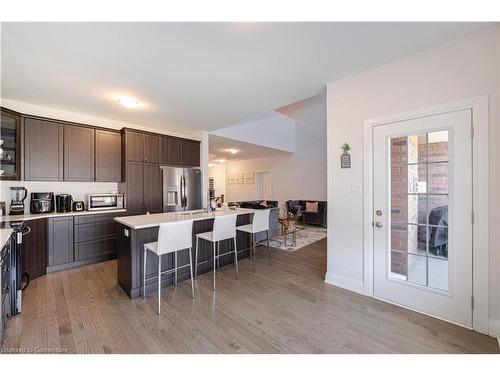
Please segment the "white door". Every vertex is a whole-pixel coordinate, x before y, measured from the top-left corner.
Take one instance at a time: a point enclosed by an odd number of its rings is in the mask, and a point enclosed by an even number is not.
[[[256,200],[268,200],[272,198],[272,189],[271,176],[271,172],[267,171],[262,172],[256,172]]]
[[[373,209],[374,233],[374,296],[381,298],[463,326],[472,327],[472,165],[471,110],[464,110],[405,121],[386,124],[374,127],[373,134],[374,205]]]

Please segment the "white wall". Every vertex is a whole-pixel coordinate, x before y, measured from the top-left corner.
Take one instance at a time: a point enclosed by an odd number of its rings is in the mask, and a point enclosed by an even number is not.
[[[214,178],[214,182],[215,194],[217,196],[221,196],[222,194],[226,195],[225,180],[225,165],[223,164],[215,163],[210,167],[208,169],[208,177],[210,178]]]
[[[288,152],[295,152],[295,121],[291,118],[280,114],[280,112],[272,111],[250,119],[211,132],[211,134],[244,142],[268,147]]]
[[[500,221],[499,180],[500,164],[498,148],[499,140],[499,80],[500,26],[494,26],[466,36],[446,44],[381,66],[336,82],[330,83],[327,88],[328,152],[328,199],[329,203],[328,244],[328,280],[336,280],[348,288],[355,289],[363,285],[363,207],[362,194],[351,194],[351,186],[362,186],[363,178],[362,129],[364,120],[482,95],[489,95],[490,179],[491,208],[490,215],[490,319],[500,320],[500,303],[498,293],[500,286],[499,270],[500,266],[499,232],[498,225]],[[345,141],[352,145],[352,169],[341,169],[339,163],[340,147]]]
[[[280,206],[284,208],[286,200],[297,199],[326,200],[326,93],[318,95],[279,109],[277,111],[295,120],[295,150],[294,154],[226,162],[226,174],[236,172],[243,172],[272,171],[272,192],[273,200],[279,200]],[[248,185],[226,185],[226,201],[252,200],[256,199],[256,185]]]

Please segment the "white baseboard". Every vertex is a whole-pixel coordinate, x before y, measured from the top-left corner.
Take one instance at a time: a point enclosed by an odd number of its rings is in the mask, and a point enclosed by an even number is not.
[[[500,321],[495,319],[489,319],[489,335],[493,337],[496,337],[500,348]]]
[[[364,295],[364,285],[362,281],[357,280],[337,275],[332,274],[327,272],[325,275],[325,283],[336,286],[356,293]]]

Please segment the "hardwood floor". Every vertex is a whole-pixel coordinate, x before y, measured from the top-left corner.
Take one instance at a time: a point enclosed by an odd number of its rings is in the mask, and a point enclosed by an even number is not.
[[[240,262],[240,280],[235,281],[233,267],[223,267],[217,275],[218,291],[212,292],[211,273],[200,275],[196,283],[196,298],[192,301],[189,282],[181,282],[177,288],[170,287],[162,291],[162,314],[158,317],[156,294],[131,301],[116,283],[116,261],[110,261],[47,275],[34,280],[25,292],[23,300],[23,313],[9,320],[3,348],[4,352],[95,353],[499,353],[499,348],[495,339],[407,310],[325,284],[323,280],[326,264],[326,239],[293,253],[272,249],[273,265],[269,267],[266,248],[258,248],[256,274],[252,273],[251,259],[245,259]]]

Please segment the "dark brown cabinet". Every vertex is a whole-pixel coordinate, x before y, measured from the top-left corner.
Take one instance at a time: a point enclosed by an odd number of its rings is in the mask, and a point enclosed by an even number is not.
[[[25,161],[24,166],[25,176],[24,180],[62,181],[64,176],[63,173],[63,126],[61,123],[31,118],[24,118],[24,151]]]
[[[95,181],[104,182],[118,182],[122,180],[121,171],[121,134],[117,132],[101,130],[95,130]]]
[[[1,108],[0,139],[4,142],[1,146],[0,159],[0,168],[3,172],[0,176],[0,180],[21,180],[21,133],[20,129],[21,119],[20,115],[16,112]]]
[[[127,161],[137,161],[142,162],[144,159],[144,134],[136,131],[124,130],[125,142],[125,153]]]
[[[158,135],[144,134],[144,161],[150,163],[159,163],[160,153],[160,138]]]
[[[65,125],[64,128],[64,181],[94,181],[94,144],[95,138],[94,129],[81,126]]]
[[[28,273],[31,279],[34,279],[45,274],[47,265],[47,248],[46,250],[47,242],[47,219],[37,219],[37,220],[26,221],[25,227],[29,232],[23,235],[22,245],[22,271]]]
[[[162,200],[162,173],[160,168],[158,164],[154,164],[144,163],[144,169],[143,204],[144,208],[147,212],[154,213],[162,212],[163,201]]]
[[[181,142],[179,138],[170,137],[166,136],[162,136],[160,139],[160,163],[163,165],[181,165]]]
[[[117,246],[116,238],[117,234],[116,232],[117,226],[114,220],[115,214],[89,215],[75,217],[74,225],[75,253],[75,261],[83,261],[87,262],[93,260],[95,261],[101,259],[116,256]]]
[[[181,166],[195,166],[200,167],[200,142],[192,140],[183,139],[179,142],[181,142]]]
[[[69,263],[74,261],[73,240],[73,217],[70,216],[66,217],[48,218],[48,264],[49,268]]]
[[[136,161],[152,163],[159,163],[160,157],[160,136],[152,134],[135,131],[128,129],[124,129],[125,145],[125,153],[127,161]]]
[[[144,209],[144,204],[143,200],[144,194],[144,163],[140,162],[127,162],[126,179],[126,205],[127,211],[142,212]]]

